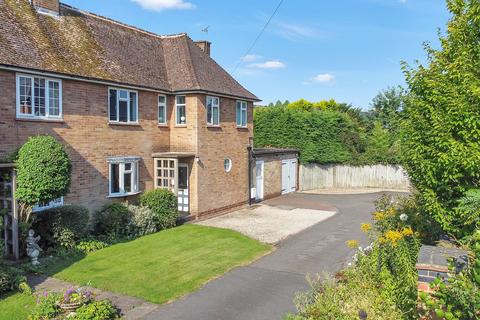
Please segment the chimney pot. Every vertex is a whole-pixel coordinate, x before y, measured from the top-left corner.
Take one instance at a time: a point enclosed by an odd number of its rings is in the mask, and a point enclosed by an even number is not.
[[[36,10],[40,13],[50,14],[57,15],[59,14],[59,0],[30,0],[30,1]]]
[[[195,43],[209,56],[210,56],[211,42],[204,40],[200,41],[196,41]]]

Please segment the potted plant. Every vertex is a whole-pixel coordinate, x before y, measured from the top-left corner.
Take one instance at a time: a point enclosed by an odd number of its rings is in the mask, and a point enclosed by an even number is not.
[[[80,288],[76,290],[74,289],[69,289],[64,292],[63,298],[59,301],[59,305],[61,309],[65,312],[75,312],[78,308],[84,304],[89,302],[92,298],[92,293],[89,291],[85,291]]]

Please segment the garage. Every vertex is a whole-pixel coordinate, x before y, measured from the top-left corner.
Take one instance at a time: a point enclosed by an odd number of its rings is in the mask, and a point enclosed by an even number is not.
[[[298,164],[298,159],[299,151],[295,149],[265,148],[256,148],[252,150],[250,186],[250,198],[254,201],[260,201],[276,197],[285,194],[293,192],[297,190]]]

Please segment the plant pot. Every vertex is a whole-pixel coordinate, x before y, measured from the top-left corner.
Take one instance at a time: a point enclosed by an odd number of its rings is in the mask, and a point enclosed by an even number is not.
[[[75,312],[82,304],[82,302],[77,302],[73,303],[60,303],[59,305],[61,309],[65,312]]]

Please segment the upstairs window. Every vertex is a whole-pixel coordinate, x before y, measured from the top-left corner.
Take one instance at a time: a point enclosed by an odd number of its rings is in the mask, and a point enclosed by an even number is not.
[[[206,102],[207,116],[207,125],[216,126],[218,126],[220,122],[220,117],[219,98],[217,97],[207,96]]]
[[[131,195],[135,194],[139,192],[139,168],[138,163],[140,159],[139,157],[120,157],[116,158],[108,158],[109,168],[109,197],[118,197]]]
[[[176,124],[179,125],[186,125],[186,97],[184,96],[176,96]]]
[[[62,115],[61,80],[30,76],[26,75],[17,75],[17,83],[16,87],[17,97],[17,117],[22,118],[56,119],[61,119]]]
[[[247,127],[247,102],[243,101],[237,101],[236,106],[236,123],[237,127]]]
[[[161,124],[166,125],[167,123],[167,111],[166,96],[164,95],[159,95],[158,98],[158,123]]]
[[[119,89],[109,88],[109,118],[110,122],[125,123],[138,123],[138,109],[137,92],[123,89]]]

